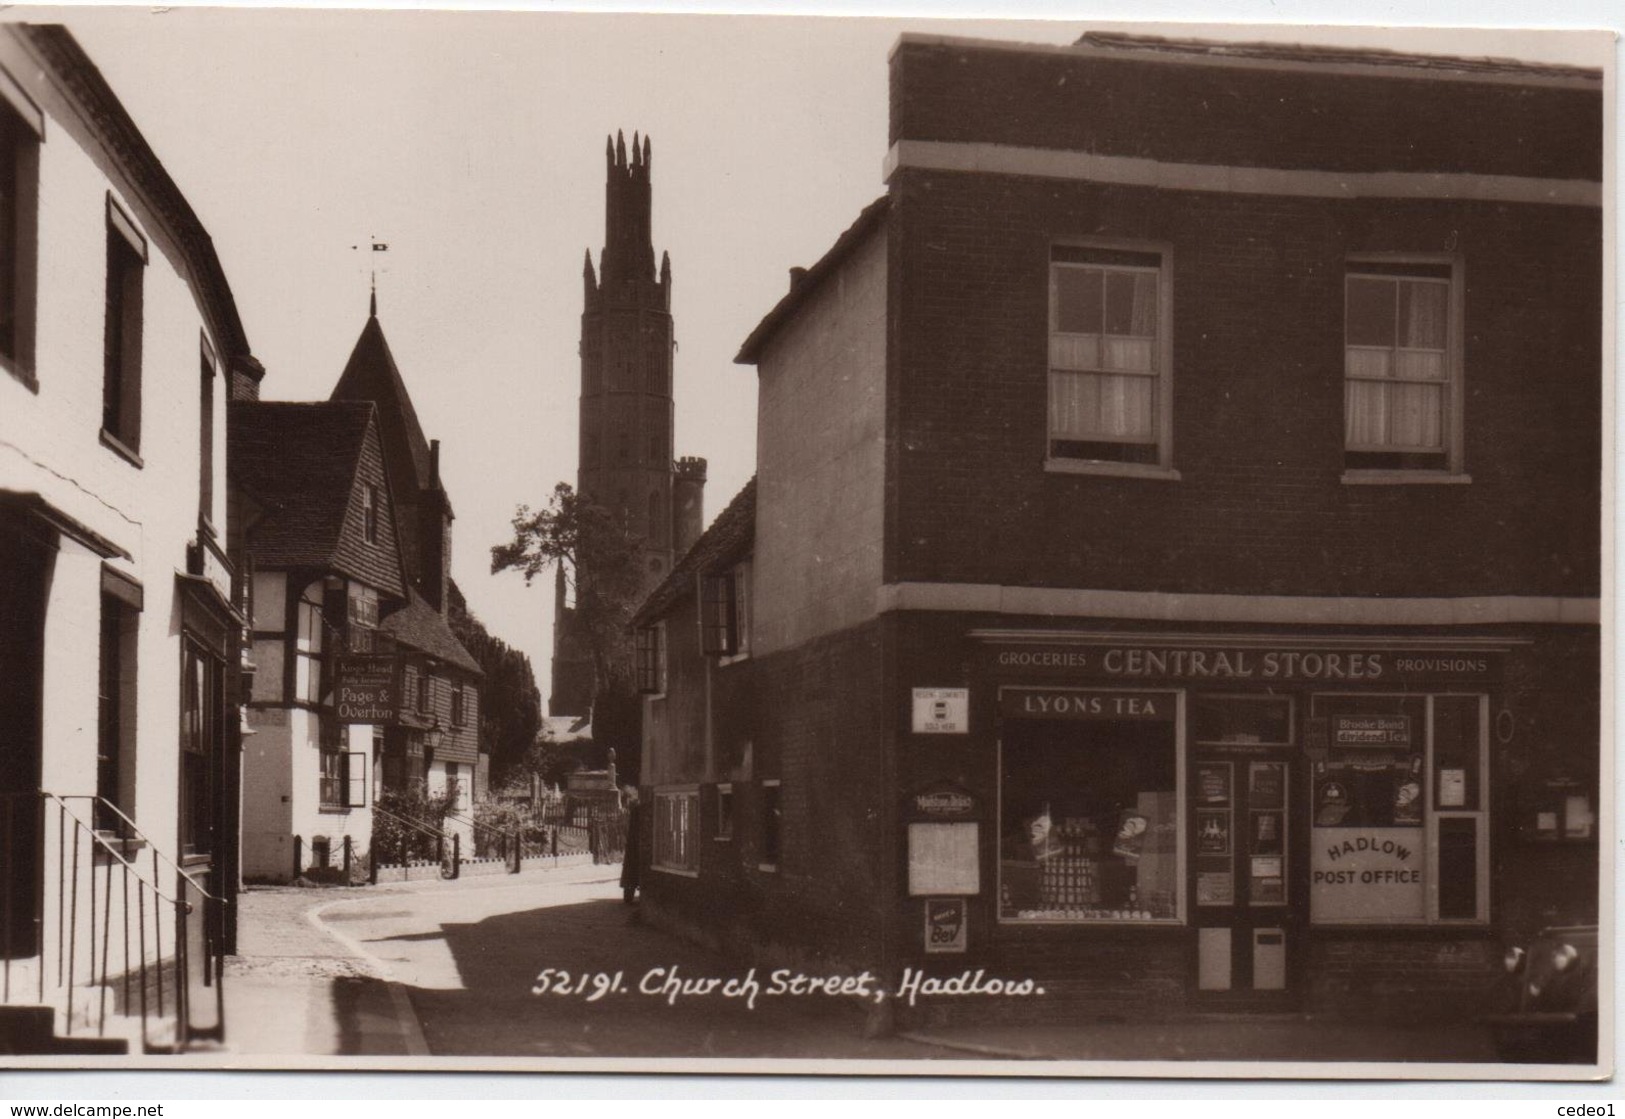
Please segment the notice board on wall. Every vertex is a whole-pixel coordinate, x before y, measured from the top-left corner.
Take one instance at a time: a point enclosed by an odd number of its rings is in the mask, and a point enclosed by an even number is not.
[[[977,822],[925,823],[908,824],[908,887],[910,896],[947,895],[974,895],[979,893],[979,826]]]

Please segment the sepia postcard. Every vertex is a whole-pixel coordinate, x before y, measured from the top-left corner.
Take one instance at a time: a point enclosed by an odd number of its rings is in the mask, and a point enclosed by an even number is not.
[[[310,1069],[1584,1081],[1613,1075],[1612,536],[1615,44],[1610,32],[624,13],[21,7],[0,20],[0,1057],[8,1069]]]

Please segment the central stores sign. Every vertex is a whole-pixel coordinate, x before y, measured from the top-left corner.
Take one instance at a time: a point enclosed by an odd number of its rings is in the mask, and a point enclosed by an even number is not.
[[[1374,682],[1409,680],[1484,682],[1499,677],[1500,655],[1482,651],[1430,651],[1376,647],[1365,648],[1271,647],[1266,645],[1186,647],[1128,643],[1067,645],[1032,643],[990,643],[985,654],[994,670],[1003,676],[1021,673],[1102,677],[1110,679],[1173,681],[1255,681]]]

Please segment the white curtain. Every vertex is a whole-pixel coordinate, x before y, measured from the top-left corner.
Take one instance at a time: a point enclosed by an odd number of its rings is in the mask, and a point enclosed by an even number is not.
[[[1157,336],[1157,277],[1150,273],[1108,272],[1100,293],[1117,284],[1132,284],[1132,301],[1128,323],[1113,323],[1108,316],[1101,316],[1108,333],[1052,333],[1050,339],[1050,434],[1053,439],[1110,442],[1152,442],[1156,441]],[[1112,332],[1113,326],[1127,327],[1128,333]]]
[[[1353,451],[1443,451],[1444,447],[1444,418],[1447,377],[1448,285],[1438,282],[1395,280],[1395,346],[1346,345],[1346,445]]]

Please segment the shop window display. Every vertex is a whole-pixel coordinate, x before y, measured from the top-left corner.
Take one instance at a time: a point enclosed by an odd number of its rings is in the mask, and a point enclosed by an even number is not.
[[[1004,921],[1109,922],[1173,921],[1179,919],[1177,749],[1172,722],[1010,720],[1001,747],[1001,796],[1000,917]]]
[[[1481,922],[1488,919],[1488,833],[1483,785],[1488,753],[1483,697],[1471,695],[1314,696],[1311,728],[1324,753],[1313,767],[1311,918],[1318,924]]]

